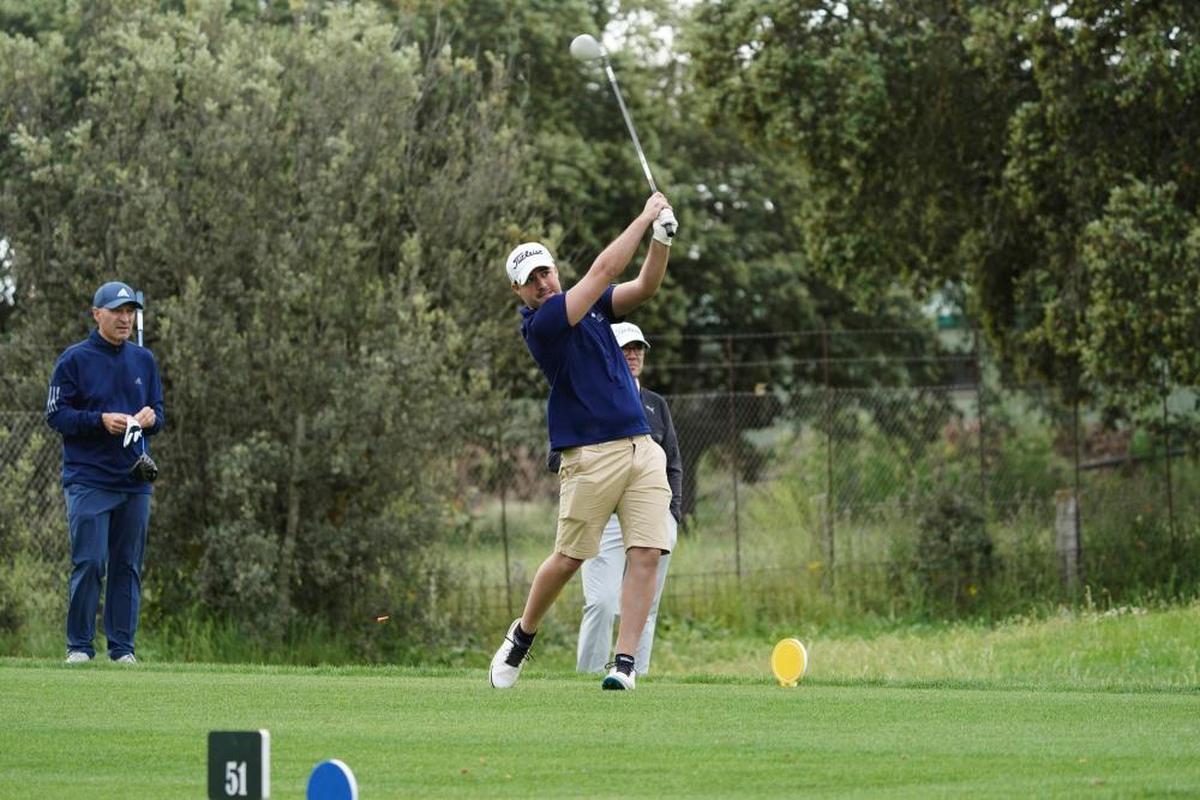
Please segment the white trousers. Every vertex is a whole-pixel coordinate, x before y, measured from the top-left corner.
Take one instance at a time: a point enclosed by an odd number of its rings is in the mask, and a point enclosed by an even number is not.
[[[577,651],[577,672],[603,672],[611,657],[614,621],[620,616],[620,599],[626,559],[622,533],[617,515],[613,514],[608,521],[602,534],[599,554],[584,561],[581,569],[584,601]],[[670,553],[661,556],[658,567],[656,589],[634,658],[636,671],[640,675],[648,673],[659,605],[670,559]],[[672,551],[677,543],[677,524],[673,516],[667,513],[667,525]]]

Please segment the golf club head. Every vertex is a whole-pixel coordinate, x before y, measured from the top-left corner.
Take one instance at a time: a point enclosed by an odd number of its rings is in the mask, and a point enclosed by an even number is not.
[[[570,48],[571,55],[579,60],[586,61],[603,60],[603,66],[634,145],[648,184],[652,192],[657,192],[658,190],[647,162],[630,115],[625,105],[616,77],[603,46],[590,34],[580,34],[573,39]],[[674,226],[672,226],[670,234],[673,238]]]
[[[604,49],[596,39],[589,34],[580,34],[573,39],[570,46],[570,52],[573,57],[582,61],[594,61],[603,57],[605,53]]]

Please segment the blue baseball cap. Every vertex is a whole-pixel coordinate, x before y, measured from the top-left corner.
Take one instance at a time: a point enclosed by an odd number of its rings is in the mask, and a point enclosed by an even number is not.
[[[117,281],[104,283],[96,292],[93,301],[93,307],[98,308],[115,309],[124,305],[131,304],[140,309],[144,307],[137,299],[136,294],[127,284]]]

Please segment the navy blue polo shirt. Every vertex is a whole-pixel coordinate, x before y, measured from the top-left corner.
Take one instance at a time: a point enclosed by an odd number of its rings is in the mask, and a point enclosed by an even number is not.
[[[651,433],[636,385],[610,327],[615,320],[612,304],[613,287],[611,285],[575,326],[569,325],[565,306],[566,294],[561,292],[547,300],[538,310],[522,307],[523,322],[522,331],[529,351],[549,382],[550,392],[546,406],[551,450],[558,450]]]

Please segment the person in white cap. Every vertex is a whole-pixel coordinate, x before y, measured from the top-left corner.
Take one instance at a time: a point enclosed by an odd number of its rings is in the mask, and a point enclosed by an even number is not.
[[[551,449],[561,453],[558,527],[554,549],[535,574],[521,617],[512,622],[489,667],[489,682],[495,688],[510,688],[517,682],[542,618],[583,562],[599,553],[600,535],[614,509],[620,518],[627,558],[614,666],[601,682],[604,689],[633,690],[636,673],[634,654],[653,600],[660,556],[671,548],[666,521],[671,498],[664,449],[655,442],[634,380],[610,326],[657,293],[664,276],[676,223],[667,199],[656,191],[628,227],[597,256],[584,276],[570,290],[562,291],[554,259],[543,244],[532,242],[516,246],[506,259],[506,273],[512,288],[524,304],[522,331],[527,347],[549,383],[547,417]],[[636,278],[613,285],[632,259],[648,229],[654,234]]]
[[[598,555],[584,562],[581,572],[584,601],[577,650],[577,671],[587,673],[601,672],[606,668],[612,645],[613,622],[619,615],[621,587],[626,561],[619,516],[612,514],[603,531]],[[677,532],[682,510],[682,462],[677,438],[668,404],[662,396],[646,388],[640,380],[649,343],[638,326],[627,321],[610,326],[637,385],[651,430],[651,436],[663,449],[666,455],[666,472],[672,495],[667,523],[672,553],[677,540]],[[658,610],[670,561],[670,553],[664,553],[659,561],[655,594],[635,655],[638,673],[645,676],[649,671]],[[551,451],[547,461],[549,470],[557,473],[561,458],[559,452]]]

